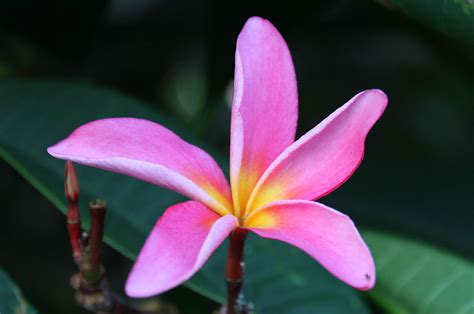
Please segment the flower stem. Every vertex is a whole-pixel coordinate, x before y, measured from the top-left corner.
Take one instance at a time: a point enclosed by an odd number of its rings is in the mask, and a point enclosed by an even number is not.
[[[243,260],[244,254],[244,244],[248,231],[237,227],[230,235],[230,241],[228,255],[226,275],[228,295],[227,302],[227,314],[237,314],[243,311],[239,309],[241,294],[241,290],[243,282],[244,268],[244,264]]]
[[[78,205],[79,195],[79,187],[76,172],[73,163],[68,160],[65,164],[65,186],[64,184],[66,198],[68,202],[67,221],[67,227],[74,259],[78,264],[82,258],[83,245],[81,236],[82,234],[80,213]]]
[[[89,209],[91,220],[91,227],[88,236],[87,246],[85,247],[84,254],[84,259],[82,263],[78,265],[84,279],[85,283],[91,286],[97,285],[103,280],[104,270],[102,263],[102,257],[103,235],[106,207],[106,202],[99,199],[95,199],[89,203]]]
[[[89,262],[92,268],[98,269],[101,268],[101,256],[103,243],[102,243],[104,227],[104,223],[106,208],[106,202],[97,198],[89,203],[89,209],[91,217],[91,227],[89,237],[89,245],[90,251]]]

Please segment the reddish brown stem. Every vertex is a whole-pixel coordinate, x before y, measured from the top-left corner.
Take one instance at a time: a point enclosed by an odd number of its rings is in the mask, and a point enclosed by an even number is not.
[[[101,256],[102,252],[104,224],[106,205],[105,201],[98,199],[89,202],[89,209],[91,220],[91,226],[86,247],[85,246],[83,261],[78,265],[81,273],[82,273],[85,284],[89,286],[94,286],[100,283],[102,279],[104,271],[103,269]]]
[[[75,261],[79,261],[82,257],[81,231],[81,227],[79,211],[78,206],[74,204],[69,204],[67,216],[67,225],[71,246],[73,252],[73,256]]]
[[[76,172],[73,163],[68,160],[65,164],[65,186],[64,184],[66,198],[68,201],[67,222],[67,226],[72,250],[75,261],[78,262],[82,257],[82,249],[83,251],[81,224],[80,213],[78,205],[79,195],[79,187]]]
[[[103,234],[104,228],[104,223],[106,208],[106,202],[99,199],[89,202],[89,209],[91,217],[91,227],[89,237],[89,247],[90,251],[89,262],[92,268],[100,267],[101,263],[102,245]]]
[[[227,302],[227,314],[236,314],[240,312],[238,308],[238,303],[240,296],[243,282],[244,268],[244,264],[243,260],[244,256],[244,245],[247,233],[248,231],[237,227],[230,235],[230,240],[226,272],[227,286],[228,293]]]
[[[73,255],[79,271],[78,273],[71,277],[71,285],[76,292],[75,295],[76,300],[83,308],[97,313],[114,314],[136,314],[147,313],[151,314],[164,313],[176,313],[176,309],[170,305],[160,303],[155,309],[143,310],[144,311],[137,310],[123,302],[112,292],[104,275],[104,268],[102,264],[102,253],[103,239],[106,205],[105,201],[99,200],[94,200],[89,203],[89,209],[91,220],[91,226],[89,235],[83,236],[81,228],[81,219],[78,205],[79,195],[79,186],[73,162],[67,161],[65,167],[65,194],[69,204],[67,215],[67,224]]]

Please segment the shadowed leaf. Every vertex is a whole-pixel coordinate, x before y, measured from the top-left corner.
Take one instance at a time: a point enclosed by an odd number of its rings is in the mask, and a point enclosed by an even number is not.
[[[77,127],[92,120],[106,117],[129,116],[146,118],[163,124],[193,144],[200,144],[175,123],[137,101],[112,92],[83,85],[45,82],[2,81],[0,85],[0,97],[2,104],[0,115],[0,156],[17,170],[57,207],[64,213],[66,209],[63,187],[63,161],[53,158],[46,153],[46,148],[65,137]],[[259,313],[304,313],[311,312],[334,313],[368,313],[367,309],[356,291],[335,279],[304,253],[288,245],[251,236],[247,248],[247,272],[245,292],[249,300],[253,301]],[[160,188],[120,175],[91,168],[77,166],[81,189],[82,204],[95,197],[99,196],[107,201],[108,205],[105,233],[106,242],[129,258],[134,259],[156,220],[168,206],[180,201],[182,197]],[[184,285],[205,296],[222,303],[225,299],[224,266],[226,249],[223,245],[201,271]],[[88,216],[84,212],[85,225],[89,226]]]
[[[34,314],[38,312],[27,303],[20,290],[9,276],[4,270],[0,268],[0,313],[23,314]]]

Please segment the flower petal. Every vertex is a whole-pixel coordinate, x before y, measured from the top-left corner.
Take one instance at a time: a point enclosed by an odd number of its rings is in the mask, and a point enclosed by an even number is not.
[[[235,59],[234,91],[232,111],[230,173],[234,207],[238,216],[240,207],[245,208],[246,201],[257,181],[268,166],[284,149],[294,141],[297,119],[297,90],[295,74],[291,56],[285,41],[273,25],[268,21],[258,17],[253,17],[248,20],[238,38]]]
[[[272,201],[284,199],[296,199],[315,200],[333,191],[343,183],[351,176],[363,159],[365,139],[369,131],[382,114],[387,105],[387,97],[381,90],[368,90],[358,94],[285,150],[267,169],[257,184],[249,200],[247,208],[247,214],[256,209]]]
[[[237,219],[231,215],[221,217],[197,201],[188,201],[170,207],[158,221],[145,243],[139,255],[127,280],[125,289],[127,294],[132,297],[147,297],[158,294],[173,288],[184,282],[199,270],[217,248],[237,225]]]
[[[322,204],[303,200],[285,200],[270,203],[250,216],[245,223],[245,227],[249,228],[262,237],[274,239],[289,243],[301,249],[318,261],[330,272],[335,276],[346,283],[358,289],[365,290],[371,289],[375,283],[375,268],[373,259],[369,250],[349,217]]]
[[[48,149],[52,156],[82,164],[128,175],[176,191],[205,204],[220,214],[226,214],[232,211],[232,205],[229,185],[217,163],[205,152],[199,148],[186,142],[169,130],[159,124],[146,120],[131,118],[111,118],[91,122],[76,129],[69,137]]]

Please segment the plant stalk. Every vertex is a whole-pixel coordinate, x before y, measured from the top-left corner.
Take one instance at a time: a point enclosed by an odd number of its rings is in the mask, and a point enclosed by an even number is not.
[[[80,213],[78,205],[79,197],[79,187],[76,172],[73,163],[68,160],[65,164],[65,182],[64,186],[65,190],[65,195],[68,202],[67,221],[67,227],[74,259],[78,264],[83,257],[82,254],[83,249],[82,236],[81,220]]]
[[[227,288],[227,314],[240,314],[244,306],[243,303],[241,291],[243,283],[244,268],[244,264],[243,260],[244,256],[244,245],[248,230],[237,228],[230,234],[230,240],[226,272]]]
[[[95,199],[89,203],[89,210],[91,218],[91,227],[89,235],[89,240],[88,247],[89,251],[88,262],[91,270],[97,273],[97,278],[99,281],[103,271],[101,260],[103,241],[104,224],[106,208],[106,202],[99,199]]]
[[[91,226],[89,234],[84,236],[81,227],[81,218],[78,204],[79,198],[79,186],[73,162],[67,161],[65,167],[65,194],[69,204],[67,215],[67,224],[74,260],[79,270],[79,272],[72,276],[70,281],[71,285],[75,291],[75,298],[78,304],[89,311],[102,314],[154,314],[177,313],[175,307],[171,305],[160,303],[155,304],[155,308],[151,308],[140,310],[133,307],[124,302],[112,292],[108,283],[104,275],[104,268],[102,262],[102,256],[103,238],[106,207],[106,202],[99,199],[89,202],[89,209],[91,220]]]

